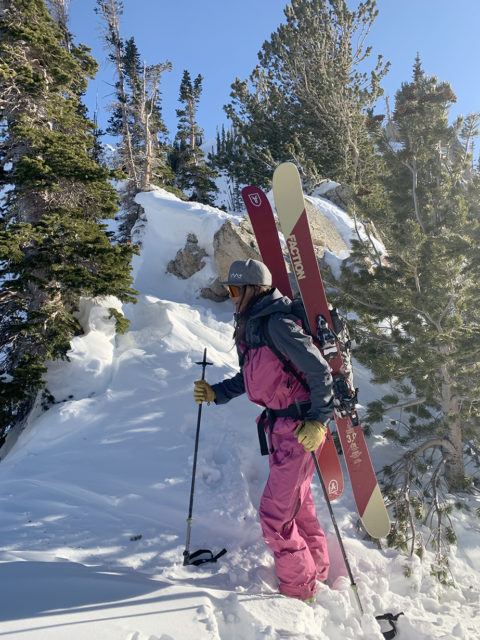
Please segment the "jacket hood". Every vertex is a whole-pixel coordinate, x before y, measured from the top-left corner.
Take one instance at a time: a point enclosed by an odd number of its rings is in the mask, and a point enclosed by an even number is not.
[[[283,296],[278,289],[274,288],[272,292],[261,298],[252,308],[250,314],[251,319],[273,314],[278,312],[285,313],[291,313],[291,300],[287,296]]]

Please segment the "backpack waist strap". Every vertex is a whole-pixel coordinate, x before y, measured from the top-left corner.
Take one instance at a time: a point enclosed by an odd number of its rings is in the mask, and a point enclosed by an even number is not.
[[[257,427],[260,447],[261,455],[267,455],[274,452],[274,450],[271,439],[271,435],[273,431],[275,422],[278,418],[289,417],[295,420],[302,420],[305,416],[311,406],[311,402],[305,402],[299,403],[297,402],[284,409],[276,409],[265,408],[258,421]],[[265,422],[267,422],[270,434],[270,447],[268,447],[265,426]]]

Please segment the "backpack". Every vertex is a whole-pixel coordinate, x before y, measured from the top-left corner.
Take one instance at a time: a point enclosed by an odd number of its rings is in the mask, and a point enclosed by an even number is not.
[[[317,321],[316,334],[314,335],[306,329],[309,325],[302,300],[297,297],[292,300],[290,314],[298,318],[304,331],[311,336],[314,343],[327,361],[337,355],[337,342],[341,353],[345,370],[345,376],[338,374],[334,377],[334,393],[337,405],[342,415],[350,415],[353,424],[359,424],[355,409],[358,391],[354,386],[353,379],[352,358],[351,353],[352,345],[346,320],[335,308],[331,308],[330,313],[333,326],[333,332],[323,316],[319,316]],[[294,376],[301,384],[309,392],[309,386],[303,377],[286,357],[275,347],[268,330],[269,315],[263,319],[262,326],[263,336],[266,344],[283,365],[283,369]]]
[[[317,326],[315,335],[306,329],[309,325],[303,303],[301,298],[297,297],[292,300],[290,310],[290,314],[300,320],[303,330],[312,337],[314,343],[321,352],[327,361],[333,356],[337,354],[334,342],[338,342],[344,365],[347,378],[353,390],[354,387],[353,380],[352,357],[351,353],[352,349],[352,343],[350,336],[346,319],[339,313],[337,308],[330,309],[330,313],[333,326],[333,332],[330,328],[323,317],[319,317],[319,321]],[[288,361],[273,344],[268,331],[268,315],[264,319],[262,328],[265,340],[268,346],[287,368],[288,371],[293,373],[290,368],[292,365],[285,365]]]

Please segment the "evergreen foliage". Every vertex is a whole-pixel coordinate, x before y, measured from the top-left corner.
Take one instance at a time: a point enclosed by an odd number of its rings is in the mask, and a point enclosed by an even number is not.
[[[124,104],[118,94],[118,103],[109,122],[108,134],[122,135],[122,112],[126,107],[128,128],[130,133],[137,180],[137,190],[149,190],[152,185],[165,186],[173,182],[174,176],[167,162],[169,147],[167,140],[168,131],[162,117],[161,94],[159,88],[162,74],[173,67],[170,62],[147,66],[142,60],[133,37],[122,43],[122,61],[125,78],[126,94]]]
[[[84,117],[80,97],[96,71],[96,63],[83,45],[66,46],[65,35],[49,14],[44,0],[14,0],[0,15],[0,100],[2,131],[0,142],[0,180],[4,195],[1,204],[0,239],[0,436],[27,413],[42,383],[46,360],[66,356],[71,338],[80,328],[74,316],[80,296],[114,295],[126,303],[135,301],[129,262],[136,248],[111,244],[102,220],[113,217],[117,210],[117,194],[109,181],[110,171],[99,166],[93,156],[93,124]]]
[[[243,157],[242,144],[242,139],[235,127],[230,128],[226,130],[223,125],[221,131],[217,130],[215,150],[208,154],[208,161],[212,168],[217,169],[221,175],[225,176],[228,192],[228,202],[220,204],[225,208],[234,211],[241,211],[244,207],[243,201],[241,197],[242,186],[237,177],[237,169],[241,162]]]
[[[192,82],[189,71],[185,69],[181,82],[179,96],[179,101],[182,105],[182,109],[177,109],[178,125],[176,137],[170,157],[170,164],[176,176],[176,184],[180,189],[188,194],[190,199],[205,204],[212,204],[212,194],[218,190],[213,180],[217,173],[209,167],[205,161],[204,153],[201,148],[203,132],[197,122],[197,110],[202,90],[203,77],[199,74]]]
[[[128,118],[129,113],[128,100],[124,67],[124,44],[121,38],[119,23],[123,10],[123,0],[97,0],[97,6],[94,10],[105,20],[105,31],[104,36],[110,60],[114,66],[116,73],[115,93],[117,101],[113,106],[114,112],[110,122],[110,128],[106,130],[113,135],[121,136],[121,142],[119,148],[119,152],[122,167],[127,175],[129,182],[129,187],[135,194],[138,189],[139,183],[135,161]]]
[[[281,162],[291,160],[301,167],[305,178],[311,188],[324,177],[355,186],[368,184],[371,174],[369,167],[373,150],[367,134],[367,110],[382,93],[379,82],[388,69],[380,56],[374,69],[369,72],[359,70],[372,51],[364,44],[377,13],[375,0],[360,3],[356,11],[349,11],[346,0],[293,0],[285,9],[286,20],[263,46],[259,54],[259,64],[246,81],[236,80],[232,87],[232,102],[224,108],[232,122],[241,145],[236,148],[235,173],[241,183],[268,186],[274,168]]]
[[[134,202],[137,192],[150,190],[154,184],[173,191],[174,175],[168,163],[168,157],[170,146],[167,140],[168,131],[163,120],[161,101],[160,83],[163,73],[172,69],[172,64],[168,61],[151,65],[142,62],[141,57],[133,37],[125,41],[121,38],[119,22],[123,11],[123,2],[119,0],[97,0],[96,12],[102,17],[105,23],[105,38],[110,60],[114,64],[116,78],[115,87],[115,101],[107,132],[120,140],[119,149],[121,165],[127,176],[126,188],[121,192],[122,218],[119,230],[122,240],[130,240],[130,232],[141,213],[141,207]]]
[[[68,26],[68,17],[70,0],[47,0],[47,5],[53,18],[54,18],[64,37],[64,45],[69,51],[72,44],[72,35],[69,31]]]
[[[472,482],[465,469],[465,450],[478,450],[480,409],[480,310],[479,265],[480,173],[473,167],[472,148],[480,116],[474,115],[448,123],[449,106],[457,100],[449,84],[425,75],[417,56],[412,81],[402,85],[396,96],[395,111],[384,128],[377,123],[373,133],[385,169],[379,176],[383,197],[365,198],[363,212],[370,220],[387,249],[382,257],[370,242],[356,242],[353,254],[354,269],[343,269],[344,302],[359,314],[362,325],[362,343],[355,355],[373,371],[376,383],[396,383],[398,395],[385,397],[369,407],[369,420],[380,422],[398,404],[407,417],[391,421],[386,435],[410,449],[398,462],[387,469],[385,476],[386,493],[393,505],[396,524],[389,542],[416,552],[421,545],[413,523],[418,517],[431,527],[433,542],[445,570],[447,543],[452,539],[448,492],[465,491]]]

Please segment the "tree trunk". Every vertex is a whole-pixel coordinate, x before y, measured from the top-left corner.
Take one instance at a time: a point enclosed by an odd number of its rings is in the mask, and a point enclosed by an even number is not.
[[[71,39],[71,35],[68,29],[69,11],[69,4],[70,0],[49,0],[50,11],[62,32],[64,40],[64,46],[70,52],[72,43]]]
[[[128,122],[127,101],[127,97],[125,87],[125,82],[123,70],[122,53],[120,45],[119,43],[116,50],[116,59],[117,71],[119,79],[119,90],[121,98],[122,123],[123,143],[123,152],[125,164],[130,178],[133,180],[135,190],[138,189],[138,180],[129,126]]]
[[[442,406],[445,419],[448,423],[448,440],[452,445],[454,450],[447,459],[446,466],[446,478],[448,485],[450,491],[454,492],[464,489],[465,481],[465,469],[463,455],[463,449],[462,426],[458,399],[452,390],[452,381],[448,363],[442,366],[443,381],[442,386]]]
[[[125,83],[122,42],[120,37],[119,20],[119,16],[114,0],[106,0],[99,5],[103,16],[109,30],[109,34],[106,38],[107,45],[113,57],[118,77],[118,95],[120,99],[120,104],[122,123],[122,157],[128,176],[133,182],[133,188],[137,192],[139,185],[128,119],[128,99]]]
[[[142,191],[146,191],[150,189],[151,172],[152,162],[152,136],[150,128],[150,121],[151,113],[147,109],[147,80],[146,65],[144,61],[142,85],[142,96],[140,112],[144,139],[144,151],[143,168],[140,187]]]

